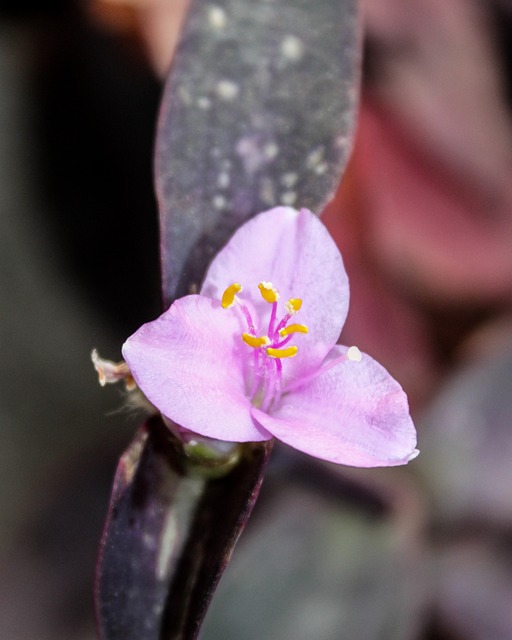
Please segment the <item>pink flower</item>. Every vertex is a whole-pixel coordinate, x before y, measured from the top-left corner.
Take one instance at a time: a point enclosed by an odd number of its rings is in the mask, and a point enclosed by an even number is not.
[[[336,344],[348,310],[349,291],[348,280],[339,251],[323,224],[310,211],[279,207],[258,215],[241,227],[212,262],[199,295],[190,295],[178,300],[156,320],[142,326],[123,346],[123,353],[134,378],[146,397],[167,417],[190,432],[215,439],[236,442],[264,441],[274,437],[301,451],[328,461],[362,467],[400,465],[417,456],[415,430],[409,412],[405,392],[383,367],[355,347],[348,348]]]

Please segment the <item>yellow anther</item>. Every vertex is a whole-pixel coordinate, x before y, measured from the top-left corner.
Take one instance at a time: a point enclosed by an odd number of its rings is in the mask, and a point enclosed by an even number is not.
[[[226,309],[232,307],[235,301],[236,294],[242,290],[242,286],[238,283],[234,283],[226,288],[222,296],[221,303],[223,308]]]
[[[265,350],[268,356],[276,358],[285,358],[292,357],[296,355],[298,351],[298,346],[291,346],[291,347],[280,349],[272,348],[270,347]]]
[[[358,347],[354,346],[352,346],[348,349],[347,353],[347,357],[350,361],[359,362],[360,362],[362,358],[362,354]]]
[[[263,346],[267,346],[270,342],[269,338],[266,336],[257,337],[247,333],[242,333],[242,340],[249,346],[253,348],[258,348]]]
[[[300,309],[302,305],[302,299],[298,298],[292,298],[287,301],[286,306],[286,307],[288,314],[292,315],[298,312]]]
[[[301,333],[305,334],[309,332],[308,327],[302,324],[292,324],[279,330],[279,334],[281,337],[285,337],[291,334],[297,333]]]
[[[269,303],[274,303],[278,301],[280,296],[279,295],[279,291],[275,288],[271,282],[261,281],[258,286],[261,294],[264,300]]]

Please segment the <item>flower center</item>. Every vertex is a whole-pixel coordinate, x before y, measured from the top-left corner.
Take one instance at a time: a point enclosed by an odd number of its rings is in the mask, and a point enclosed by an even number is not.
[[[266,412],[272,404],[279,401],[282,391],[282,378],[283,364],[281,360],[295,356],[298,352],[298,346],[288,344],[297,333],[307,334],[308,330],[306,325],[294,323],[288,324],[291,318],[300,310],[302,303],[301,298],[291,298],[285,303],[286,313],[279,321],[277,315],[280,296],[278,290],[271,282],[261,281],[258,286],[261,296],[271,307],[267,330],[264,334],[260,335],[256,328],[257,324],[254,320],[249,309],[240,299],[237,294],[242,291],[242,286],[238,283],[233,283],[224,291],[221,302],[223,308],[227,309],[236,306],[242,314],[247,326],[247,331],[242,333],[241,338],[246,345],[252,349],[251,378],[248,386],[249,390],[248,394],[253,404]]]

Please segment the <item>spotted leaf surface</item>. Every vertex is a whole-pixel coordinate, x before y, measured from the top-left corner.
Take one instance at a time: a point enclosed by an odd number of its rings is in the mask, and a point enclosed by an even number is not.
[[[157,191],[161,213],[162,258],[165,297],[168,304],[177,295],[188,293],[191,282],[199,286],[209,261],[241,223],[258,212],[280,204],[304,207],[320,212],[335,190],[349,153],[357,100],[360,56],[358,18],[355,0],[317,0],[313,6],[309,0],[289,2],[268,2],[264,0],[220,0],[216,2],[193,2],[165,90],[157,135],[156,162]]]

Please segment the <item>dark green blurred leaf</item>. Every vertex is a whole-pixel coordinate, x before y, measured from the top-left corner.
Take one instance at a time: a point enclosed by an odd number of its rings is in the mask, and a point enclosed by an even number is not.
[[[391,504],[383,509],[378,496],[364,495],[344,479],[314,473],[315,462],[305,478],[282,475],[268,479],[257,507],[256,518],[251,520],[219,587],[203,628],[204,640],[332,640],[410,640],[419,626],[425,583],[419,572],[421,552],[414,534],[414,512],[400,518]]]
[[[510,640],[512,636],[512,548],[509,540],[489,539],[485,540],[473,538],[453,544],[442,551],[436,559],[436,581],[437,608],[444,627],[452,631],[454,637],[460,637],[466,640]]]
[[[510,527],[512,522],[512,351],[511,348],[497,357],[491,357],[461,371],[451,378],[421,424],[420,446],[422,453],[415,465],[427,481],[433,504],[435,521],[439,524],[473,523],[485,522],[489,524]]]

